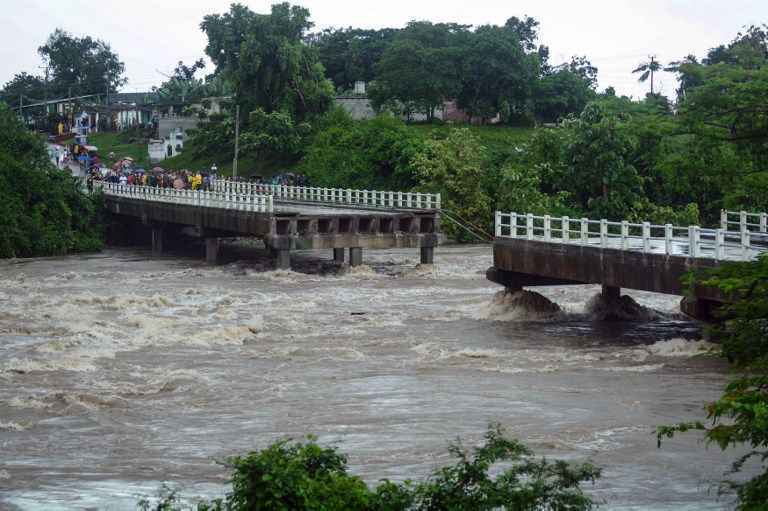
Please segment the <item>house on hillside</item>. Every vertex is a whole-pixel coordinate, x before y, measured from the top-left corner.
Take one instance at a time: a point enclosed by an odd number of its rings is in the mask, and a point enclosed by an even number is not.
[[[335,104],[343,108],[356,120],[363,120],[375,118],[377,114],[373,108],[367,94],[366,82],[357,81],[352,92],[336,95]],[[450,122],[480,124],[484,119],[470,117],[466,112],[457,107],[457,100],[449,100],[434,111],[434,119]],[[427,116],[422,112],[416,112],[407,117],[403,115],[404,120],[419,122],[427,121]],[[486,123],[495,124],[502,120],[498,113],[493,119],[485,119]]]

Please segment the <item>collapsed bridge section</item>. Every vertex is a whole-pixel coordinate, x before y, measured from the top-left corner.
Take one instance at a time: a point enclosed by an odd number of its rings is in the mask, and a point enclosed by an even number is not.
[[[261,239],[274,255],[277,268],[290,268],[290,251],[296,250],[332,249],[335,261],[345,262],[345,250],[349,250],[349,264],[354,265],[362,264],[363,249],[418,248],[422,264],[433,264],[434,249],[441,242],[439,210],[435,208],[395,208],[362,204],[326,203],[320,201],[276,200],[273,195],[254,190],[239,193],[229,190],[198,191],[111,184],[102,184],[106,208],[119,220],[125,222],[137,221],[151,228],[153,252],[158,253],[163,251],[164,230],[174,226],[193,227],[198,236],[205,239],[207,261],[214,264],[219,260],[220,239],[231,237],[251,237]],[[439,204],[439,198],[430,198],[433,204]]]

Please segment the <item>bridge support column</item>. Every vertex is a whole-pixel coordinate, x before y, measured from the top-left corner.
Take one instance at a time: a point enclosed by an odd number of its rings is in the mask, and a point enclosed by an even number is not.
[[[334,262],[341,264],[345,263],[345,249],[343,248],[334,248],[333,250]]]
[[[220,242],[219,238],[205,238],[205,251],[206,263],[213,265],[218,264],[219,260],[219,256]]]
[[[159,226],[153,226],[151,230],[151,247],[152,255],[155,256],[162,254],[163,250],[163,228]]]
[[[420,260],[421,264],[427,264],[431,265],[434,264],[434,247],[431,246],[427,247],[420,247]]]
[[[715,323],[725,319],[718,315],[718,309],[724,304],[714,301],[696,297],[686,297],[681,298],[680,306],[681,312],[693,318],[704,322]]]
[[[291,266],[290,259],[290,250],[286,249],[273,249],[273,253],[275,260],[275,268],[282,270],[290,270]]]
[[[350,266],[358,266],[362,265],[362,247],[349,247],[349,252]]]
[[[619,300],[621,293],[621,288],[614,286],[602,285],[602,296],[604,300],[609,301],[615,301]]]

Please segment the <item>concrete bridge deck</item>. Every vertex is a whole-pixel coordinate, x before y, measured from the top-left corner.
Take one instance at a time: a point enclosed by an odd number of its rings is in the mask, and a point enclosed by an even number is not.
[[[111,184],[102,184],[107,209],[121,221],[139,221],[152,229],[153,252],[162,252],[164,230],[180,226],[193,227],[198,236],[206,240],[206,260],[214,264],[218,259],[219,239],[230,237],[253,237],[261,239],[274,252],[277,268],[290,268],[290,251],[296,249],[333,249],[335,261],[345,261],[345,249],[349,249],[349,262],[353,265],[362,264],[362,249],[419,248],[422,264],[432,264],[435,247],[441,242],[438,209],[397,209],[373,206],[291,200],[275,200],[274,196],[259,193],[239,194],[228,191],[197,192]]]
[[[683,278],[692,270],[712,268],[724,261],[751,261],[768,250],[765,233],[745,230],[736,232],[719,229],[703,229],[696,226],[685,227],[587,220],[497,213],[494,247],[494,266],[487,271],[487,278],[510,289],[547,285],[602,284],[605,299],[619,299],[621,287],[677,295],[689,294],[681,305],[684,311],[692,316],[705,318],[711,315],[712,308],[727,300],[717,289],[698,287],[690,291],[684,287]]]

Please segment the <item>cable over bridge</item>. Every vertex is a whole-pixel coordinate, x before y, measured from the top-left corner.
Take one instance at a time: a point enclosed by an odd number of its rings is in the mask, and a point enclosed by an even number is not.
[[[621,288],[626,288],[677,295],[684,295],[683,278],[690,270],[711,268],[728,261],[751,261],[768,251],[768,234],[766,230],[766,214],[723,211],[721,228],[714,229],[691,226],[660,225],[647,222],[639,223],[596,220],[497,212],[495,219],[494,264],[487,272],[487,278],[512,290],[533,286],[580,284],[602,284],[604,299],[618,300]],[[711,318],[712,308],[728,299],[714,289],[697,287],[681,304],[684,312],[696,317]]]

